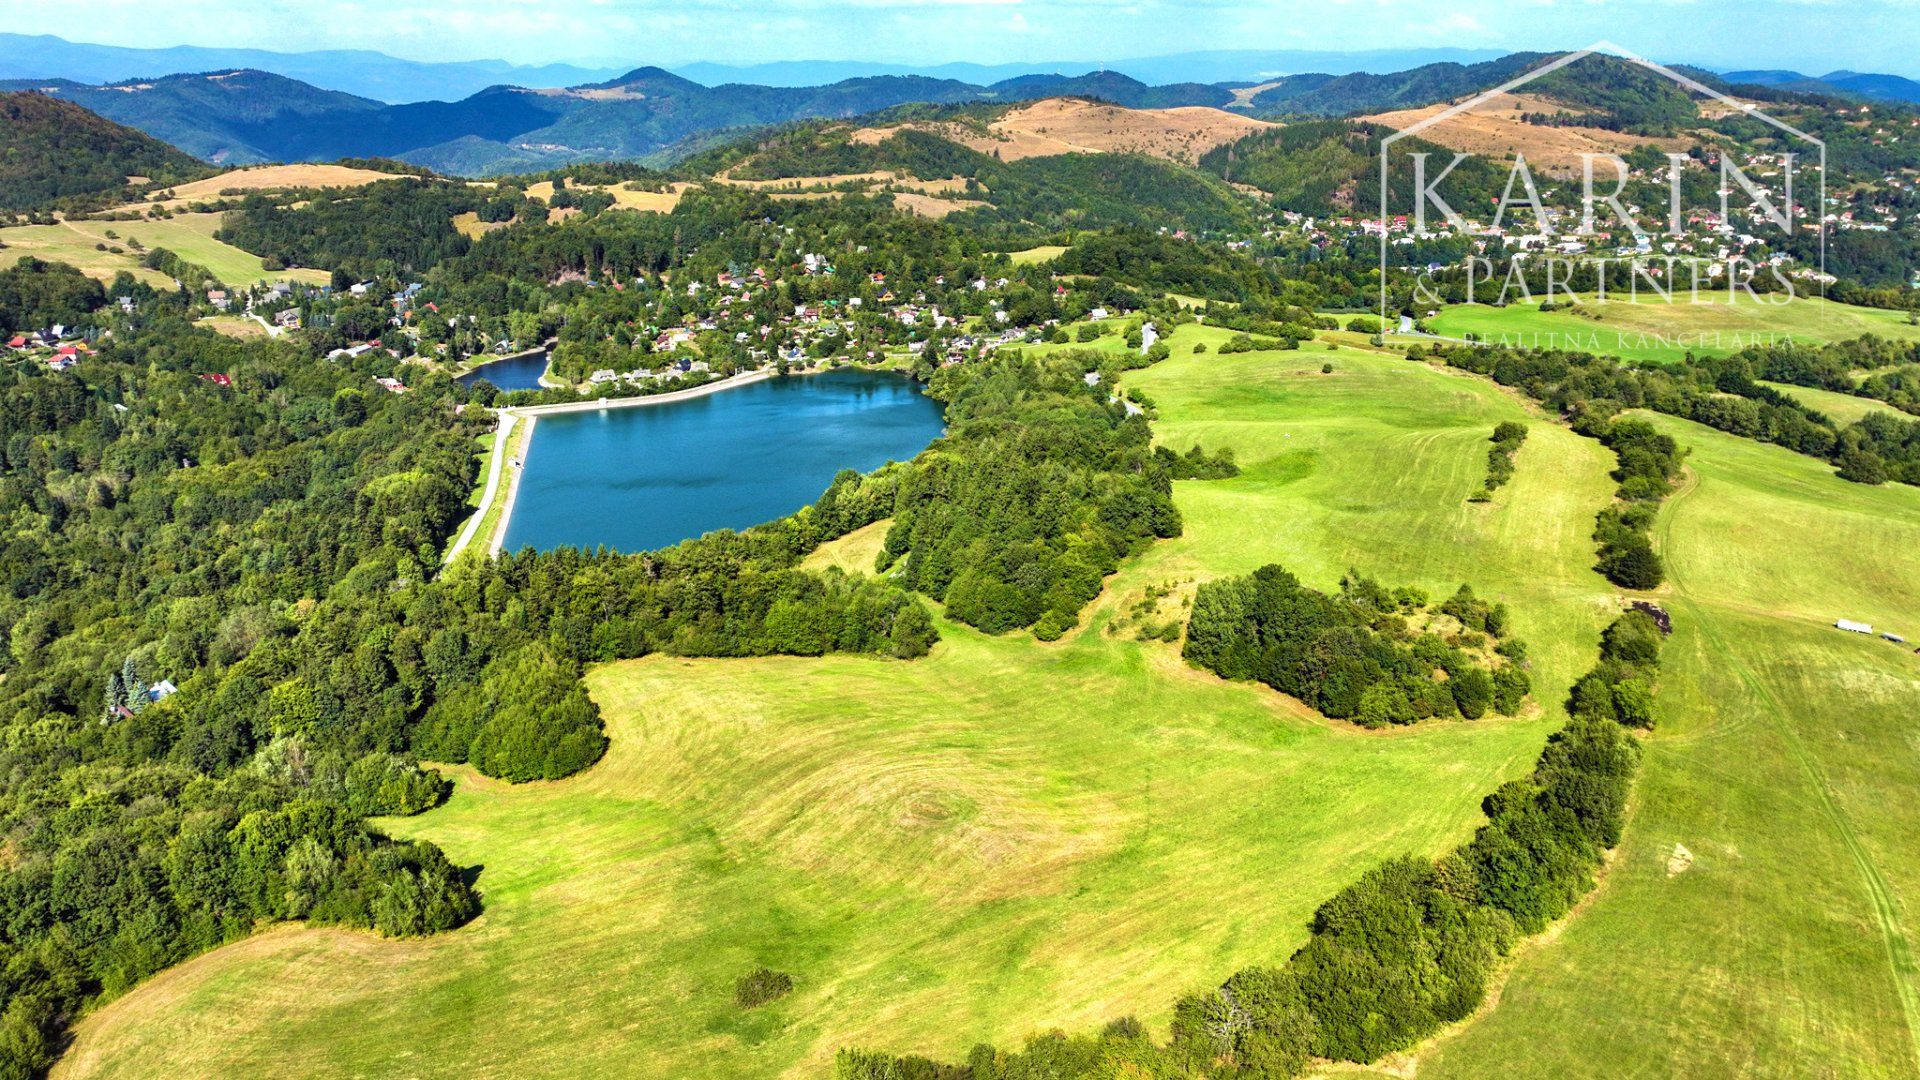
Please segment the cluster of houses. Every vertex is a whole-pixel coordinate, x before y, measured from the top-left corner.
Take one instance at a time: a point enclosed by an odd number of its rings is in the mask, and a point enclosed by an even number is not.
[[[50,370],[63,372],[94,352],[92,344],[86,336],[77,333],[62,325],[57,324],[48,328],[32,332],[15,334],[5,342],[10,353],[43,361]]]

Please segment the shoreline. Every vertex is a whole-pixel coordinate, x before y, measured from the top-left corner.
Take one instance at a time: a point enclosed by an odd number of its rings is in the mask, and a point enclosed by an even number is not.
[[[758,368],[750,371],[685,389],[658,394],[595,398],[585,400],[544,405],[512,406],[500,410],[530,419],[537,416],[662,404],[685,400],[774,378],[777,373],[769,368]]]
[[[487,558],[490,560],[498,555],[503,546],[522,477],[525,471],[524,463],[532,448],[532,436],[537,423],[538,416],[525,416],[524,447],[519,466],[510,466],[512,475],[500,516],[488,540]]]
[[[605,398],[548,405],[511,407],[499,410],[502,428],[497,437],[496,467],[511,470],[499,518],[486,541],[488,558],[496,557],[504,547],[527,458],[531,455],[537,422],[540,416],[634,407],[683,401],[775,378],[777,372],[769,368],[759,369],[685,389],[661,394],[616,398]],[[511,442],[504,434],[520,421],[524,421],[522,440],[523,450],[518,465],[505,461]],[[471,523],[475,531],[497,493],[498,485],[491,482]],[[454,555],[476,538],[464,535],[445,562],[450,564]]]

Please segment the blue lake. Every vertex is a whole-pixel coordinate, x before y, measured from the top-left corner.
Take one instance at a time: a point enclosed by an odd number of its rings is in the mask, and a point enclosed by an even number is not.
[[[469,386],[483,379],[504,390],[540,389],[540,380],[548,365],[548,355],[544,350],[530,354],[496,361],[482,365],[467,373],[457,377],[456,381]]]
[[[504,549],[608,546],[628,553],[661,548],[718,528],[741,528],[782,517],[819,498],[839,470],[871,471],[891,460],[909,460],[942,432],[941,407],[904,376],[849,369],[813,375],[776,378],[695,398],[655,405],[544,415],[537,420],[505,538]]]

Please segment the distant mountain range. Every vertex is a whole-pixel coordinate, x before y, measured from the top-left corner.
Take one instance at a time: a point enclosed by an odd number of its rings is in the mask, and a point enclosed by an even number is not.
[[[256,70],[387,103],[462,99],[499,84],[541,89],[583,85],[612,79],[634,66],[518,65],[498,60],[431,62],[406,60],[371,51],[285,52],[188,46],[148,49],[78,43],[52,36],[0,33],[0,79],[65,79],[93,85],[212,71]],[[907,65],[854,61],[790,61],[745,65],[700,62],[668,67],[677,75],[710,87],[737,82],[779,87],[811,87],[860,78],[907,76],[989,85],[1022,76],[1058,73],[1073,76],[1110,70],[1152,84],[1188,82],[1258,82],[1285,74],[1320,72],[1338,75],[1367,70],[1397,70],[1442,62],[1473,63],[1503,56],[1499,50],[1434,48],[1360,51],[1248,50],[1192,52],[1145,58],[993,64],[958,63]]]
[[[231,70],[93,85],[62,79],[0,80],[0,90],[39,90],[150,134],[210,162],[229,164],[384,156],[464,175],[535,170],[585,160],[665,160],[731,132],[806,118],[851,118],[910,103],[935,105],[1083,95],[1134,107],[1225,106],[1234,100],[1231,90],[1201,82],[1151,86],[1111,71],[1078,76],[1026,75],[987,86],[919,76],[870,76],[803,88],[732,83],[710,88],[659,68],[645,67],[611,79],[561,89],[494,86],[454,102],[430,101],[390,105],[257,70]]]
[[[916,74],[862,74],[819,84],[720,82],[715,86],[654,66],[559,87],[494,84],[451,99],[392,103],[252,67],[120,79],[103,85],[66,77],[0,78],[0,90],[36,90],[137,129],[216,165],[391,157],[459,176],[544,170],[596,159],[666,164],[742,133],[802,119],[848,119],[911,105],[936,109],[970,104],[994,105],[1050,97],[1087,97],[1134,108],[1213,106],[1263,118],[1335,117],[1418,107],[1459,98],[1510,80],[1547,59],[1550,53],[1516,53],[1467,64],[1448,59],[1379,74],[1366,71],[1263,74],[1258,80],[1177,80],[1153,84],[1113,69],[1071,74],[1022,72],[988,82]],[[1723,86],[1756,83],[1793,92],[1845,95],[1860,100],[1920,101],[1920,84],[1897,77],[1836,71],[1817,80],[1791,71],[1745,71],[1724,76],[1687,68],[1695,76]],[[1636,80],[1653,80],[1630,96],[1635,108],[1615,116],[1624,129],[1657,132],[1672,128],[1674,119],[1691,114],[1683,95],[1639,69],[1620,67],[1612,77],[1623,86]],[[1331,54],[1199,53],[1139,62],[1165,71],[1233,70],[1229,65]],[[781,65],[772,77],[827,76],[862,65]],[[415,65],[409,79],[448,73],[477,78],[473,65]],[[941,69],[985,76],[1018,69],[953,65]],[[0,38],[0,59],[18,42],[57,39]],[[329,54],[404,63],[370,53]],[[186,50],[188,59],[224,50]],[[708,65],[702,72],[713,79],[722,73]],[[58,47],[41,59],[57,63]],[[270,54],[305,59],[320,54]]]
[[[1729,71],[1721,77],[1728,83],[1766,86],[1785,90],[1878,100],[1920,103],[1920,82],[1894,75],[1860,73],[1842,70],[1815,77],[1788,70]]]

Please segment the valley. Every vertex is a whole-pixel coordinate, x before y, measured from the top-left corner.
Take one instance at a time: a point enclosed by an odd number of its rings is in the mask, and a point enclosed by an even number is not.
[[[0,83],[0,1078],[699,1075],[857,1080],[1227,1080],[1262,1076],[1920,1076],[1910,720],[1920,681],[1920,114],[1885,76],[1656,68],[1627,55],[1440,54],[1401,69],[1255,70],[1207,83],[1238,51],[1046,74],[1009,63],[888,72],[837,62],[726,68],[409,62],[346,53],[320,82],[251,66],[92,73],[154,52],[47,46],[80,67]],[[1581,222],[1581,154],[1621,154],[1623,221]],[[1823,182],[1788,181],[1792,137],[1774,114],[1823,142]],[[1442,225],[1413,170],[1452,156]],[[1509,200],[1520,158],[1538,170],[1524,215]],[[1501,306],[1470,302],[1504,279],[1532,294]],[[1475,115],[1423,123],[1509,83]],[[439,72],[440,100],[399,91]]]

